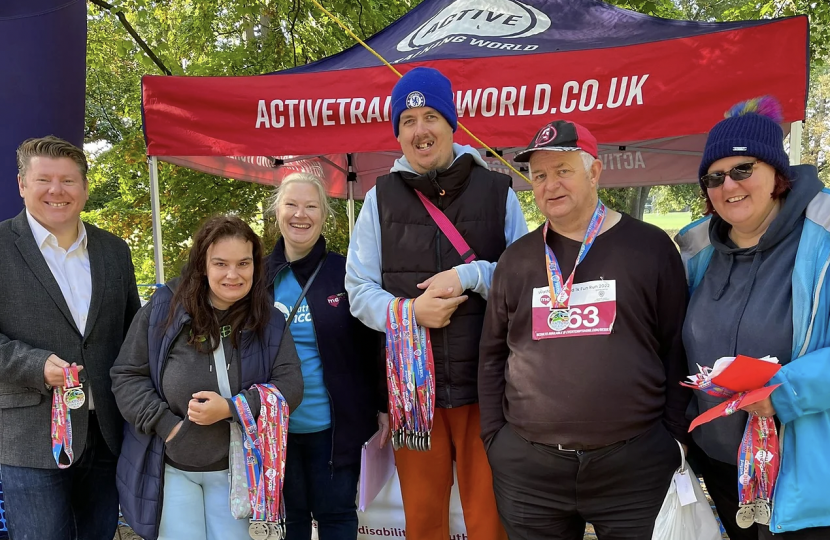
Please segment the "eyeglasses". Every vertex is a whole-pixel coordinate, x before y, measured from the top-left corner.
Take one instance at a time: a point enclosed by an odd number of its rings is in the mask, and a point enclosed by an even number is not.
[[[739,164],[727,171],[723,172],[715,172],[704,175],[699,179],[707,189],[711,189],[719,187],[723,184],[727,175],[734,181],[741,181],[750,177],[753,174],[754,166],[761,161],[756,159],[756,161]]]

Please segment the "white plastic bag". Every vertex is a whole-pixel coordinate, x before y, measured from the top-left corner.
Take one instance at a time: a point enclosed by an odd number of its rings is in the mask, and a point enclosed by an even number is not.
[[[656,520],[652,540],[722,540],[720,529],[696,476],[689,466],[685,459],[685,454],[681,446],[681,467],[677,470],[676,475],[686,473],[690,479],[696,501],[683,506],[677,488],[677,476],[673,477],[663,504]]]

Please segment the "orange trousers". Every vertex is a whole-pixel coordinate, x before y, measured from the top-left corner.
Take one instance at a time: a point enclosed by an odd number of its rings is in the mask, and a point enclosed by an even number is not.
[[[455,461],[458,484],[468,540],[506,540],[507,536],[499,519],[494,494],[491,469],[480,436],[480,415],[478,403],[453,409],[435,409],[430,451],[424,452],[402,449],[395,452],[396,464],[401,486],[406,524],[406,538],[412,540],[449,540],[449,510],[451,489],[453,481],[453,461]]]

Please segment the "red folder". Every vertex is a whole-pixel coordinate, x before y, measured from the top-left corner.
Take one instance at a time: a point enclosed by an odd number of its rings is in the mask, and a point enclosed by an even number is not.
[[[780,364],[757,359],[742,355],[738,355],[734,361],[721,373],[711,380],[714,384],[736,392],[741,392],[759,389],[765,385],[781,368]]]
[[[724,371],[712,379],[713,384],[739,393],[746,392],[736,405],[736,409],[759,402],[769,397],[774,390],[780,385],[765,386],[778,371],[782,365],[745,356],[739,355]],[[735,398],[728,399],[721,404],[701,414],[691,423],[689,431],[718,417],[727,416],[725,412],[728,406]]]

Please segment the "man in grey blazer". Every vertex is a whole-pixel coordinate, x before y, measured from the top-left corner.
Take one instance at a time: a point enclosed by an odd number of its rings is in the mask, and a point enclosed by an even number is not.
[[[123,422],[112,393],[109,372],[140,303],[129,248],[122,239],[81,221],[80,214],[88,198],[87,163],[82,150],[59,138],[28,139],[17,149],[19,190],[27,208],[16,217],[0,223],[0,273],[4,281],[0,298],[0,464],[9,532],[14,540],[112,540],[117,526],[118,500],[115,482],[116,461],[120,450]],[[64,368],[76,367],[86,401],[67,413],[71,422],[71,450],[53,455],[52,432],[53,395],[66,385]]]

